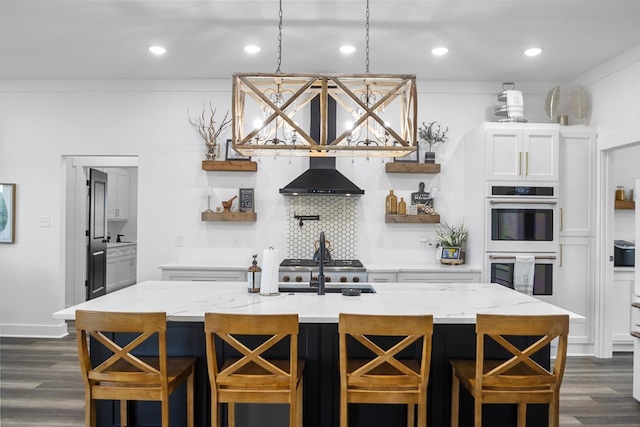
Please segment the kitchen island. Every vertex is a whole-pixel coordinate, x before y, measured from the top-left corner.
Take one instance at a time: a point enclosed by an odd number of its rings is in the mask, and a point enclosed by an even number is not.
[[[304,426],[338,426],[339,408],[338,348],[337,325],[339,313],[371,313],[387,315],[406,314],[434,314],[434,329],[428,415],[430,426],[449,426],[451,370],[447,361],[452,358],[475,358],[475,318],[477,313],[512,314],[569,314],[573,319],[580,316],[496,284],[472,283],[421,284],[415,283],[387,283],[373,285],[376,292],[353,297],[329,293],[321,297],[313,293],[283,293],[273,296],[249,294],[243,282],[183,282],[147,281],[54,313],[54,319],[74,320],[76,309],[133,312],[158,311],[167,312],[169,356],[196,356],[196,425],[209,426],[209,395],[203,327],[204,312],[255,314],[298,313],[300,322],[299,353],[306,359],[304,397]],[[355,405],[351,411],[351,426],[389,425],[379,421],[405,418],[405,408],[386,405]],[[485,424],[495,426],[514,425],[516,407],[493,405],[498,407],[485,410]],[[158,412],[153,403],[144,402],[131,407],[139,420],[146,419],[151,425]],[[100,406],[102,425],[115,425],[118,411],[112,407],[118,403],[103,402]],[[545,405],[529,410],[529,425],[548,425]],[[471,425],[471,399],[463,394],[461,404],[461,425]],[[184,415],[180,413],[180,402],[172,403],[172,425],[184,425]],[[548,351],[538,363],[549,366],[550,358]],[[272,423],[260,424],[259,420],[252,420],[251,425],[276,425]],[[175,393],[175,400],[184,399],[181,393]]]

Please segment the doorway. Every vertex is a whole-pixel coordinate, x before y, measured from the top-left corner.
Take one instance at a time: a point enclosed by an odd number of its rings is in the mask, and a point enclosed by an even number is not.
[[[625,350],[625,345],[614,344],[615,324],[616,318],[619,314],[616,299],[617,292],[614,274],[614,250],[613,241],[621,236],[621,231],[616,229],[616,211],[614,207],[615,193],[617,176],[615,171],[618,167],[615,160],[618,154],[624,154],[626,149],[630,149],[629,153],[640,152],[640,125],[632,128],[598,137],[599,165],[599,202],[598,263],[599,271],[596,289],[597,309],[596,326],[596,357],[611,358],[615,350]]]
[[[65,306],[71,306],[85,301],[87,296],[87,289],[88,271],[87,264],[88,238],[86,234],[89,221],[88,191],[89,169],[105,170],[115,168],[130,171],[132,194],[127,221],[107,221],[107,235],[116,240],[116,235],[126,233],[128,240],[136,241],[137,229],[137,196],[138,156],[63,156],[63,163],[66,175],[65,184],[65,227],[67,231],[65,235],[64,267],[65,271]]]

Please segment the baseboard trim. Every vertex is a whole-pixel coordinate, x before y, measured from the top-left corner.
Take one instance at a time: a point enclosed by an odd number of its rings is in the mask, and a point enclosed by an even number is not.
[[[61,338],[68,335],[67,326],[64,321],[56,325],[43,325],[21,324],[0,324],[0,336],[3,337],[40,338]]]

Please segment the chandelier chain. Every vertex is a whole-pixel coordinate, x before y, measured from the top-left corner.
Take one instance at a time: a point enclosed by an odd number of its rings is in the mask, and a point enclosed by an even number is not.
[[[369,0],[367,0],[366,5],[366,58],[366,73],[369,74],[369,27],[370,29],[369,20],[370,16],[369,7]]]
[[[282,4],[282,0],[280,0],[279,3],[279,21],[278,44],[278,51],[277,68],[276,72],[281,74],[281,69],[282,43],[282,23],[283,19]]]

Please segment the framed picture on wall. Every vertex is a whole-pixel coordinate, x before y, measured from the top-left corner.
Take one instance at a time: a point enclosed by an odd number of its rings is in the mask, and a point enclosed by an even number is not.
[[[393,160],[395,162],[405,162],[418,163],[419,161],[419,145],[416,145],[416,150],[413,152],[405,156],[401,157],[394,157]]]
[[[239,203],[238,207],[240,212],[254,212],[254,188],[239,188]]]
[[[15,243],[15,221],[16,199],[16,184],[12,183],[0,183],[0,243]]]
[[[232,140],[228,139],[226,142],[225,156],[225,160],[242,161],[250,161],[252,157],[246,157],[239,154],[232,148]]]

